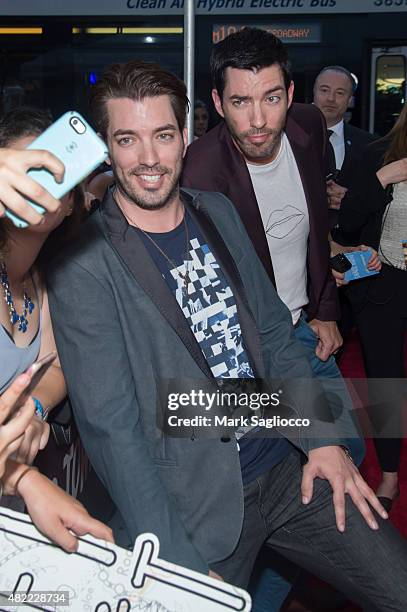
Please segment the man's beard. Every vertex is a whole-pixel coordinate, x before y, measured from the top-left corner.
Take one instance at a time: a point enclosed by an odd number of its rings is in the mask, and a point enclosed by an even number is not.
[[[228,128],[234,141],[244,156],[249,161],[258,161],[272,159],[277,155],[280,145],[283,132],[283,127],[279,128],[267,128],[259,129],[253,128],[245,132],[239,133],[235,132],[231,124],[227,122]],[[251,136],[262,135],[264,134],[268,134],[272,136],[263,143],[258,144],[249,142],[246,137]]]
[[[142,209],[151,211],[162,209],[176,197],[178,193],[180,175],[182,170],[182,159],[180,159],[173,170],[165,166],[157,165],[152,167],[140,165],[127,171],[125,175],[119,176],[113,161],[111,165],[117,188],[126,199],[137,206]],[[159,193],[153,189],[149,192],[149,189],[141,190],[137,190],[132,183],[130,177],[134,175],[151,175],[155,173],[168,175],[169,180],[165,190]]]

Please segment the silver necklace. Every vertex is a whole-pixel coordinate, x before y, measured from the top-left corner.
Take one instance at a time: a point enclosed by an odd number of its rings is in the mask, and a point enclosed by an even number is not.
[[[188,258],[189,250],[189,236],[188,225],[186,219],[186,212],[184,208],[183,222],[185,231],[186,238],[186,242],[185,253],[187,258],[185,262],[185,266],[186,270],[185,273],[180,272],[176,263],[167,255],[150,235],[144,230],[140,227],[132,220],[122,211],[127,220],[131,222],[137,229],[143,233],[146,237],[160,253],[176,272],[183,282],[182,292],[184,296],[188,294],[189,285],[191,281],[190,275],[189,262],[192,261]]]

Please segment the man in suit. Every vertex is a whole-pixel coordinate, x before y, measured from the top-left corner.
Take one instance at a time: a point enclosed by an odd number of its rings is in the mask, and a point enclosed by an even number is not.
[[[334,166],[336,170],[334,179],[328,180],[328,189],[329,203],[332,210],[338,210],[342,200],[349,186],[352,170],[363,158],[367,145],[375,139],[373,135],[344,121],[344,117],[356,90],[357,85],[353,76],[347,69],[341,66],[327,66],[322,69],[315,80],[314,89],[314,103],[322,112],[326,120],[330,142],[333,148],[335,160]],[[332,227],[337,222],[337,213],[332,213]]]
[[[343,120],[357,86],[355,79],[347,69],[341,66],[327,66],[322,69],[315,80],[314,89],[314,103],[324,115],[327,124],[330,143],[334,154],[331,163],[334,177],[327,181],[327,188],[329,207],[329,225],[333,241],[332,246],[333,250],[343,250],[338,244],[354,246],[361,249],[359,232],[346,234],[338,228],[339,210],[343,199],[351,183],[352,170],[359,167],[366,152],[366,147],[376,138],[368,132],[351,125]],[[341,316],[340,323],[341,334],[346,339],[354,326],[354,318],[350,298],[356,289],[351,285],[340,293]],[[342,278],[338,274],[334,272],[337,278]]]
[[[253,436],[251,430],[227,434],[214,430],[212,437],[200,437],[195,428],[186,424],[179,437],[165,435],[156,418],[167,402],[165,388],[169,380],[189,377],[197,387],[210,385],[219,395],[228,378],[289,379],[289,403],[300,420],[314,414],[320,394],[301,344],[294,337],[290,313],[278,298],[231,203],[221,194],[179,189],[179,179],[186,146],[186,87],[179,79],[155,65],[133,62],[110,67],[92,89],[92,106],[99,131],[106,139],[115,182],[99,209],[83,225],[75,244],[56,262],[49,276],[49,296],[59,352],[78,424],[88,454],[121,513],[131,546],[139,532],[154,532],[159,538],[163,558],[246,586],[257,552],[264,541],[335,583],[364,605],[372,605],[384,593],[393,605],[407,595],[403,545],[374,496],[337,440],[314,439],[299,427],[285,427],[273,437]],[[390,571],[387,554],[398,557]],[[358,566],[358,579],[354,585],[351,573]],[[367,501],[378,511],[374,515]]]

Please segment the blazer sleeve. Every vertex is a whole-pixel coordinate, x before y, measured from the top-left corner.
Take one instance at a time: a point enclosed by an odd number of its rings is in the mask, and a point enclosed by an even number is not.
[[[321,257],[323,253],[324,261],[319,262],[320,266],[325,266],[326,272],[325,280],[316,308],[316,312],[308,313],[314,318],[324,321],[335,321],[340,319],[340,308],[337,288],[335,280],[332,275],[329,261],[330,255],[330,249],[328,239],[329,227],[328,204],[328,199],[325,186],[325,191],[322,200],[326,209],[320,212],[322,217],[326,218],[326,234],[321,230],[319,239],[325,243],[320,246]],[[336,168],[335,156],[333,148],[329,140],[325,118],[319,110],[319,131],[321,135],[321,143],[320,147],[322,158],[321,169],[322,167],[324,186],[326,177],[330,172],[335,172]],[[317,134],[317,130],[315,130],[315,135]]]
[[[161,556],[167,560],[207,574],[208,566],[193,545],[175,508],[166,492],[150,454],[143,432],[136,389],[124,345],[124,332],[115,313],[117,309],[111,288],[71,258],[59,268],[52,269],[48,276],[49,298],[57,345],[79,431],[90,460],[121,514],[133,543],[138,535],[144,532],[152,532],[159,537]]]
[[[329,419],[330,409],[328,401],[320,382],[314,377],[307,354],[302,344],[295,336],[290,312],[278,295],[256,253],[249,237],[232,203],[222,194],[217,194],[223,201],[219,209],[227,208],[228,230],[244,256],[237,265],[244,287],[246,297],[260,336],[261,353],[264,365],[266,379],[281,379],[284,391],[282,396],[298,418],[310,418],[310,429],[291,427],[278,428],[282,434],[306,454],[314,448],[335,444],[346,445],[345,439],[357,436],[357,431],[349,414],[346,410],[336,419]],[[234,245],[230,244],[231,252]]]

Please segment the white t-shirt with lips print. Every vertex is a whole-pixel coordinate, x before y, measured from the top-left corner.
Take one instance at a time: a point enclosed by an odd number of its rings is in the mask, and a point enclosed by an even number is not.
[[[307,288],[307,272],[306,265],[309,230],[309,221],[307,204],[298,167],[287,136],[283,133],[279,152],[277,156],[271,163],[262,165],[247,164],[260,212],[267,239],[273,266],[278,294],[290,310],[294,324],[298,321],[303,307],[308,303]]]

